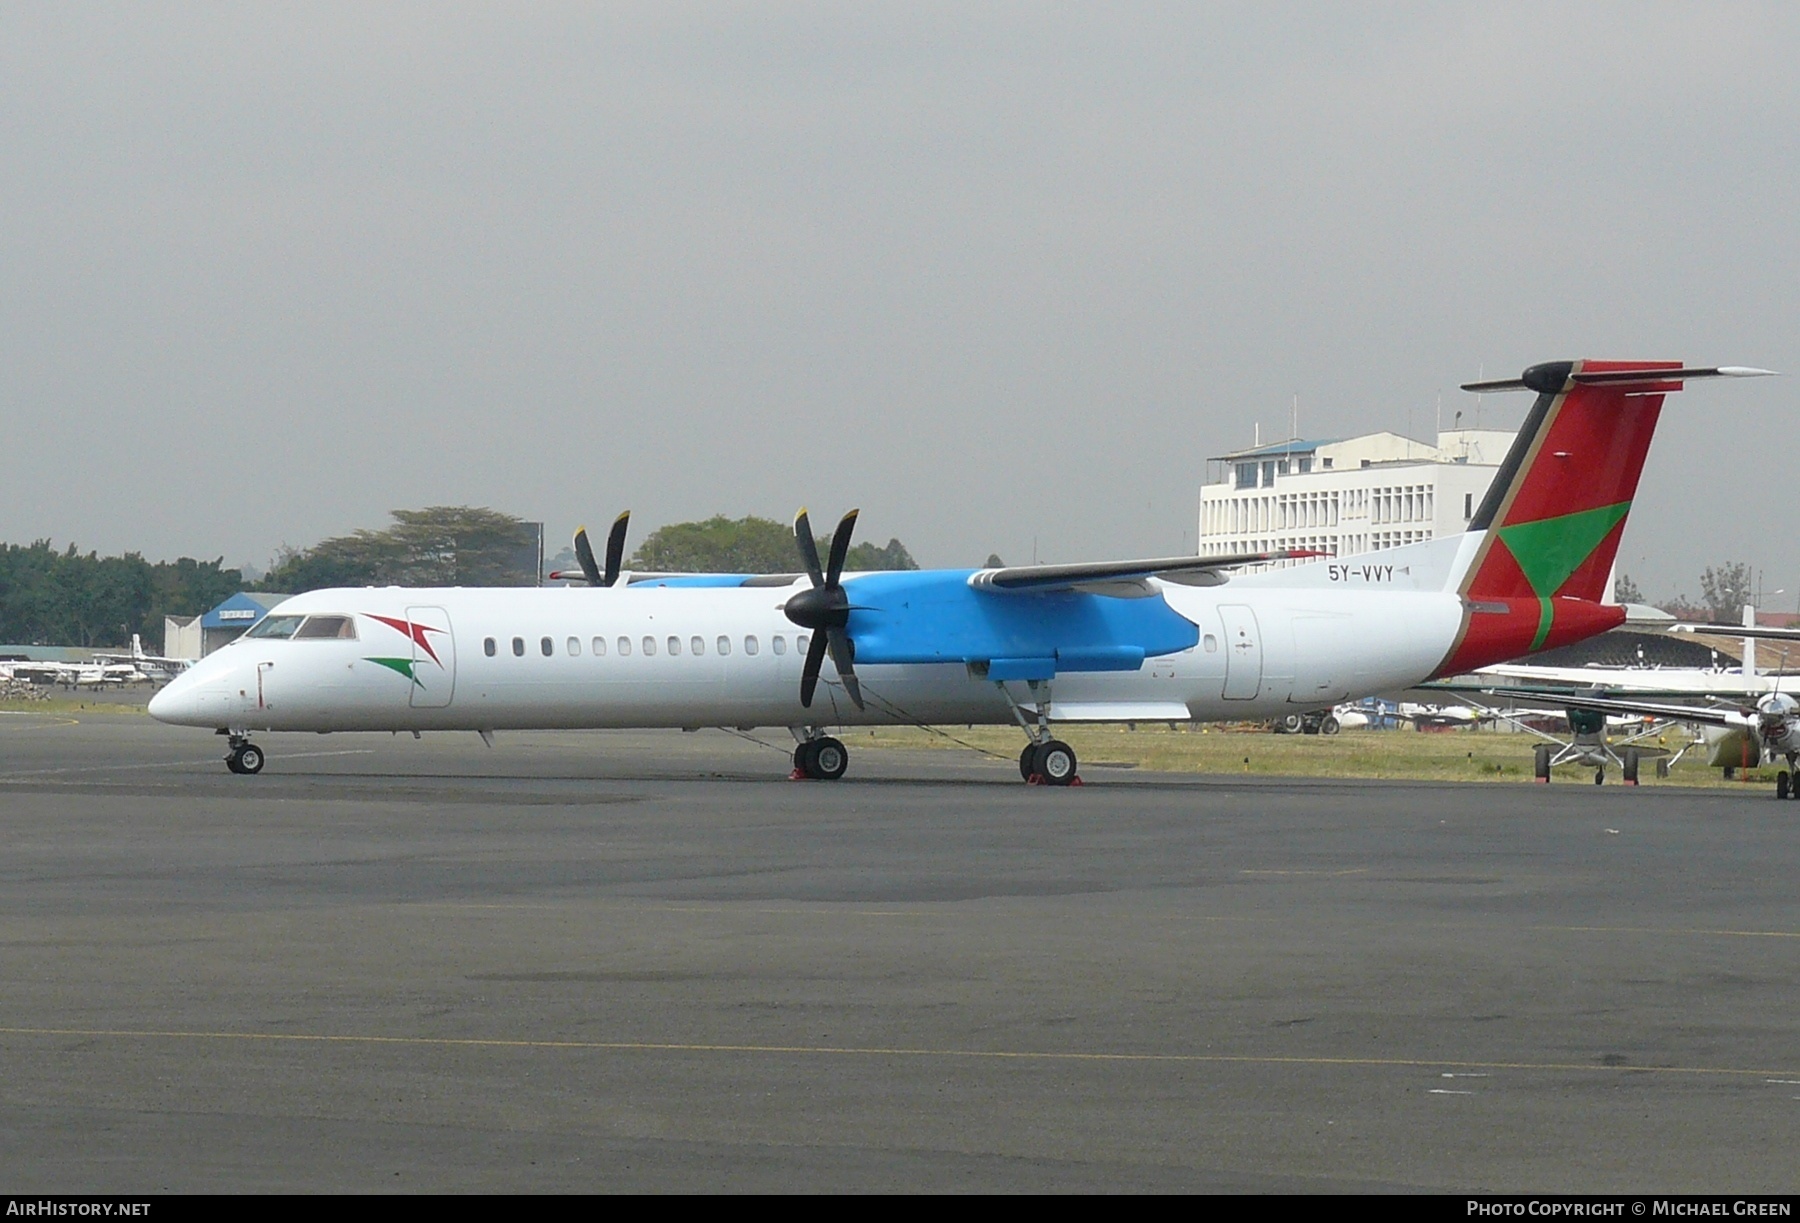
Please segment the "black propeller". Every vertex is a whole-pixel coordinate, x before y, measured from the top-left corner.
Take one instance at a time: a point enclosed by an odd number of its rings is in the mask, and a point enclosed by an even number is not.
[[[585,526],[579,528],[574,537],[574,548],[583,578],[589,585],[610,587],[616,583],[620,575],[630,515],[630,511],[624,511],[615,521],[608,536],[605,571],[601,570],[589,540]],[[556,580],[573,578],[575,575],[566,571],[556,571],[547,576]]]
[[[850,698],[859,710],[865,707],[853,666],[853,648],[846,630],[852,606],[839,580],[859,511],[853,509],[844,515],[832,537],[829,558],[823,572],[807,512],[802,508],[794,520],[794,530],[799,551],[813,585],[788,599],[783,610],[792,623],[813,632],[801,678],[801,705],[810,708],[827,649]]]

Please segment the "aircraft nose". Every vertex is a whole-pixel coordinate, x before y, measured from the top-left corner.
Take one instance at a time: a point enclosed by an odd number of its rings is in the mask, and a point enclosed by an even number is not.
[[[204,722],[201,697],[206,686],[190,675],[182,675],[153,695],[147,706],[147,712],[160,722],[182,725],[196,725]]]

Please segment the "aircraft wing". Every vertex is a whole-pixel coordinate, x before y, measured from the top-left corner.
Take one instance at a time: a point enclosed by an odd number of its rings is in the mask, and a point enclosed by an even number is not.
[[[1743,728],[1753,722],[1753,715],[1737,710],[1635,700],[1546,693],[1528,690],[1497,688],[1489,690],[1492,695],[1533,699],[1569,708],[1590,710],[1604,713],[1648,716],[1674,721]]]
[[[1800,641],[1800,627],[1781,628],[1769,626],[1747,626],[1739,624],[1720,624],[1680,623],[1670,627],[1669,631],[1677,633],[1702,633],[1714,636],[1792,641]]]
[[[1152,576],[1190,585],[1214,585],[1224,579],[1217,571],[1250,564],[1293,559],[1307,559],[1327,555],[1317,550],[1283,549],[1214,557],[1185,556],[1108,562],[1018,566],[978,570],[967,579],[972,588],[1007,593],[1034,594],[1062,590],[1073,590],[1124,597],[1139,597],[1153,593],[1143,580]]]

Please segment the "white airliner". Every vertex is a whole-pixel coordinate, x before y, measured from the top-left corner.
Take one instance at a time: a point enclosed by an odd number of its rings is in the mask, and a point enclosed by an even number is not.
[[[1050,731],[1055,722],[1269,718],[1414,684],[1574,641],[1621,624],[1624,611],[1600,601],[1664,396],[1692,378],[1765,373],[1735,368],[1686,369],[1675,362],[1581,362],[1534,365],[1519,379],[1469,384],[1471,391],[1533,389],[1539,396],[1467,533],[1348,559],[1332,558],[1227,578],[1222,570],[1301,554],[1280,552],[993,569],[842,574],[855,516],[845,516],[822,567],[804,511],[795,523],[803,576],[706,575],[618,582],[616,548],[602,576],[585,548],[590,587],[516,589],[329,589],[294,596],[247,634],[168,684],[149,705],[155,718],[227,734],[231,770],[255,774],[265,763],[252,731],[457,730],[636,727],[788,727],[796,737],[795,773],[820,780],[842,776],[849,756],[829,727],[929,723],[1018,723],[1028,739],[1019,764],[1026,779],[1061,785],[1077,781],[1076,754]],[[820,680],[827,653],[837,678]]]

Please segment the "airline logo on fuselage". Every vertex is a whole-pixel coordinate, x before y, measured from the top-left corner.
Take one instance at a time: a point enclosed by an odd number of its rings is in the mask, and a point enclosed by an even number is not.
[[[443,664],[427,636],[431,633],[446,633],[445,629],[416,622],[368,613],[363,614],[369,618],[385,625],[404,636],[443,670]],[[417,656],[401,657],[369,657],[365,659],[403,675],[421,689],[425,686],[417,673]]]

